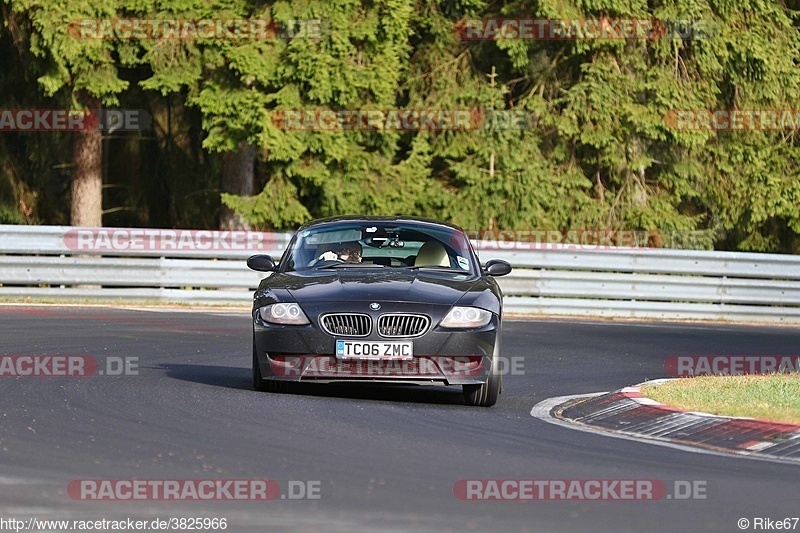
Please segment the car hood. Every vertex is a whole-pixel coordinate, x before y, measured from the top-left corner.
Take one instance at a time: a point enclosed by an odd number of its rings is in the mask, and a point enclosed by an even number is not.
[[[406,302],[452,305],[461,299],[468,291],[482,291],[486,289],[485,283],[475,275],[420,270],[412,271],[393,270],[389,272],[329,270],[322,271],[299,272],[276,274],[265,280],[270,290],[286,289],[297,302],[355,301]]]

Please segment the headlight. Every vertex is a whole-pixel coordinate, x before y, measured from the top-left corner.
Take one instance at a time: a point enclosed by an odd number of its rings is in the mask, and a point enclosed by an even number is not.
[[[298,304],[294,303],[278,303],[261,307],[259,311],[261,319],[266,322],[278,324],[305,325],[310,323],[308,319]]]
[[[452,308],[440,323],[440,327],[453,328],[475,328],[487,325],[491,321],[492,313],[486,310],[473,307],[463,307],[457,306]]]

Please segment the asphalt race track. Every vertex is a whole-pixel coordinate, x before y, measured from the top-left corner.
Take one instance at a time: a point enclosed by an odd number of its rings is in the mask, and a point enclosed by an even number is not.
[[[504,376],[505,390],[494,408],[465,407],[458,388],[304,386],[294,394],[257,393],[250,386],[251,328],[248,312],[115,310],[107,307],[0,307],[2,355],[55,355],[138,358],[138,375],[73,377],[0,376],[0,518],[95,519],[194,517],[227,518],[228,531],[408,531],[412,528],[431,531],[736,531],[739,518],[775,520],[800,516],[799,466],[689,452],[571,430],[530,416],[534,404],[551,397],[605,391],[664,376],[663,363],[671,355],[751,355],[798,354],[800,329],[721,325],[591,322],[547,320],[506,322],[503,343],[507,358],[522,358],[522,372]],[[319,482],[320,499],[256,501],[88,501],[72,498],[66,489],[73,479],[275,479],[284,493],[290,482]],[[670,488],[676,480],[702,483],[706,488],[706,499],[639,501],[462,501],[453,494],[454,483],[465,479],[612,480],[661,480]]]

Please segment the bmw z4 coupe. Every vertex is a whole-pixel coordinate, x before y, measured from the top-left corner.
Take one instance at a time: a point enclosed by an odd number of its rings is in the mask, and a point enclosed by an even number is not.
[[[343,382],[462,386],[465,403],[478,406],[494,406],[503,385],[499,368],[503,308],[502,293],[494,277],[508,274],[512,267],[503,260],[491,260],[482,266],[464,230],[450,224],[412,217],[361,217],[347,216],[312,221],[297,230],[278,264],[268,255],[253,255],[246,263],[254,270],[272,273],[261,282],[254,296],[252,373],[255,390],[285,393],[292,382]]]

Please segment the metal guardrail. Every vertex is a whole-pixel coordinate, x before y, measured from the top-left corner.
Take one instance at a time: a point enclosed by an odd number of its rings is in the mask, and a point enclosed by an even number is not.
[[[498,279],[505,295],[506,313],[673,319],[708,319],[800,324],[800,256],[634,248],[578,248],[574,245],[473,241],[482,260],[496,258],[508,260],[516,269],[508,276]],[[249,305],[252,292],[264,275],[248,269],[243,260],[258,252],[280,257],[291,235],[280,233],[105,228],[93,229],[53,226],[0,226],[0,298],[60,300],[149,300],[203,304]]]

